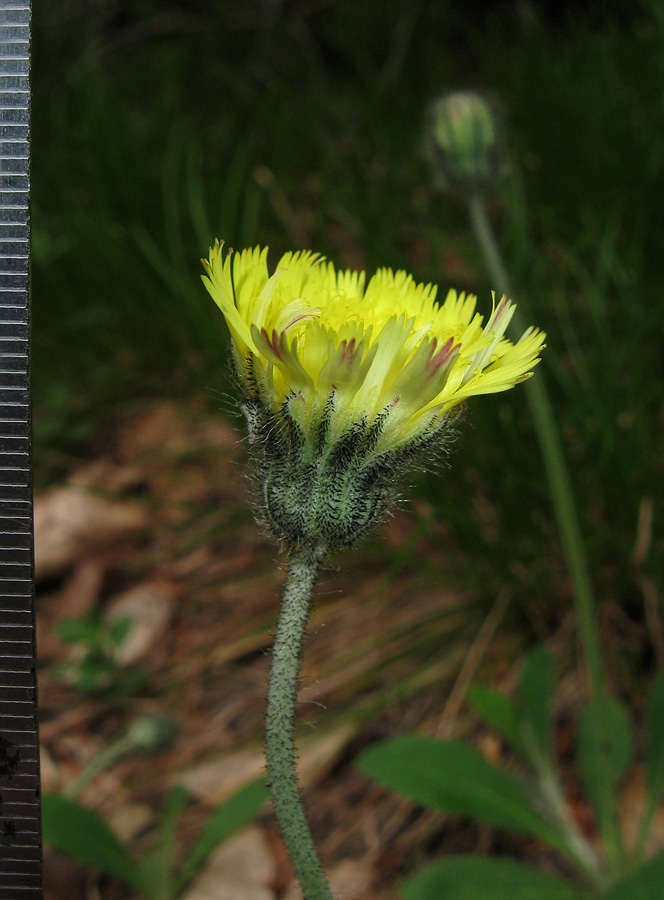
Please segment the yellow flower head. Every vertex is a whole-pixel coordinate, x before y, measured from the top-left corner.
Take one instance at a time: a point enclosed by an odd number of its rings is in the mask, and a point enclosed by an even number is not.
[[[442,304],[436,303],[437,286],[418,284],[405,271],[379,270],[365,286],[365,272],[336,271],[332,263],[309,251],[284,254],[271,277],[267,267],[267,247],[223,254],[223,243],[216,243],[205,261],[205,286],[225,316],[235,347],[240,378],[277,412],[287,402],[293,417],[306,435],[318,427],[325,409],[329,441],[338,439],[360,420],[369,423],[386,416],[375,450],[396,448],[426,432],[450,410],[470,396],[507,390],[531,375],[546,335],[530,327],[516,344],[503,336],[516,307],[503,297],[486,323],[475,310],[476,297],[450,291]]]
[[[399,477],[427,447],[436,448],[444,439],[448,412],[471,395],[504,391],[530,375],[545,340],[541,332],[529,328],[515,345],[503,336],[515,309],[505,297],[494,309],[486,325],[475,311],[475,298],[450,291],[444,303],[437,304],[435,286],[416,284],[406,272],[381,269],[365,284],[365,273],[339,271],[314,252],[285,253],[271,277],[267,267],[267,249],[255,248],[225,255],[218,241],[205,262],[204,284],[224,315],[232,337],[235,365],[250,436],[259,464],[260,503],[262,518],[289,548],[306,546],[326,550],[351,545],[377,523],[393,503]]]

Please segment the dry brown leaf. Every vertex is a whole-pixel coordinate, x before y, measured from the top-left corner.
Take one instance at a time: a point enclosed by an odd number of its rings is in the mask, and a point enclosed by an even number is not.
[[[244,784],[265,774],[265,760],[262,748],[254,746],[197,766],[177,777],[176,781],[185,785],[195,797],[210,805],[218,805]],[[319,736],[313,736],[298,742],[298,775],[301,785],[306,786],[322,773],[338,756],[355,732],[354,725],[344,724]]]
[[[169,401],[156,403],[147,413],[135,418],[124,428],[119,440],[118,453],[123,461],[131,462],[153,453],[176,455],[188,450],[204,447],[209,448],[218,447],[226,452],[237,447],[240,441],[239,436],[225,419],[219,416],[199,422],[192,421],[188,412]]]
[[[631,770],[622,789],[620,797],[620,814],[625,842],[628,848],[634,848],[638,838],[642,817],[645,810],[648,792],[645,769],[640,765]],[[664,807],[660,806],[653,819],[652,827],[646,850],[648,852],[654,852],[664,844]]]
[[[75,566],[71,576],[58,591],[56,601],[58,618],[83,618],[97,604],[103,584],[106,567],[104,559],[99,557],[84,560]]]
[[[374,876],[373,869],[366,860],[345,859],[341,861],[328,871],[328,879],[333,896],[343,900],[359,900],[366,895]],[[285,893],[283,900],[302,900],[302,892],[298,883],[293,882]]]
[[[276,896],[273,891],[264,886],[252,883],[242,882],[232,878],[226,878],[215,873],[206,873],[197,880],[193,887],[183,895],[183,900],[276,900]]]
[[[222,845],[213,853],[204,869],[195,879],[183,900],[248,900],[273,900],[274,894],[271,888],[276,876],[276,864],[267,842],[261,830],[255,826],[233,837]]]
[[[37,581],[60,576],[78,560],[104,545],[133,536],[147,526],[149,520],[146,508],[136,501],[117,501],[97,496],[70,486],[53,489],[35,497],[34,525],[35,529],[35,577]]]
[[[334,763],[343,749],[354,735],[356,730],[352,724],[347,723],[327,731],[320,735],[316,735],[301,741],[298,748],[299,753],[298,772],[301,783],[305,785],[310,783],[317,777],[327,772],[328,768]]]
[[[173,783],[182,783],[194,797],[211,806],[215,806],[221,803],[229,796],[248,782],[264,775],[265,765],[262,748],[254,746],[232,754],[228,754],[216,760],[197,765],[187,772],[174,776]]]
[[[143,582],[131,588],[112,600],[108,606],[106,616],[109,623],[128,616],[131,620],[132,626],[125,640],[117,650],[116,657],[119,664],[126,666],[133,665],[144,657],[164,634],[174,611],[176,592],[172,585],[167,582],[155,582]]]
[[[46,747],[42,744],[40,747],[40,767],[41,789],[44,792],[56,792],[62,787],[62,774],[59,767],[56,763]]]
[[[150,805],[143,803],[126,803],[112,811],[108,817],[108,824],[116,835],[126,845],[139,835],[154,819],[154,811]]]

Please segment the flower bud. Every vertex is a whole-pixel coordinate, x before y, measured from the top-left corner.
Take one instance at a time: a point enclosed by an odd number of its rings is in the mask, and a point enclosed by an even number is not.
[[[154,753],[172,743],[179,731],[179,727],[176,721],[167,715],[154,714],[144,716],[132,723],[126,735],[126,741],[136,749],[146,753]]]
[[[444,187],[458,194],[467,195],[488,190],[496,181],[500,173],[501,156],[498,124],[493,109],[487,100],[476,92],[451,92],[434,101],[428,110],[426,144],[428,154]]]

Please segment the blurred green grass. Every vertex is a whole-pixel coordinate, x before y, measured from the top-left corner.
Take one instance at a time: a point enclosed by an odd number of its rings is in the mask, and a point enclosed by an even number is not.
[[[544,362],[573,474],[598,595],[642,620],[643,603],[631,559],[640,512],[654,503],[654,527],[642,571],[663,584],[664,405],[661,187],[664,159],[664,11],[656,1],[590,5],[586,12],[545,18],[536,3],[473,5],[395,0],[383,3],[319,2],[187,3],[121,0],[106,4],[44,0],[35,14],[33,132],[33,369],[36,461],[52,476],[121,404],[140,397],[230,392],[221,318],[200,285],[198,260],[216,236],[237,247],[269,242],[273,262],[286,248],[312,246],[342,265],[407,267],[420,279],[476,292],[488,311],[491,289],[460,204],[435,192],[422,152],[421,128],[426,104],[442,89],[471,86],[490,90],[504,109],[510,166],[490,209],[527,318],[550,334]],[[543,472],[521,390],[472,403],[450,469],[425,475],[418,488],[445,521],[487,595],[507,580],[535,625],[558,619],[568,600]]]

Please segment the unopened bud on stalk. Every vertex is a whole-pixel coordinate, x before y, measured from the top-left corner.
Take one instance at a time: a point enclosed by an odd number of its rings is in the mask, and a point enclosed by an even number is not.
[[[466,195],[486,191],[495,183],[500,173],[501,154],[499,129],[495,113],[490,103],[477,92],[451,92],[435,100],[428,109],[426,143],[427,151],[443,185],[457,194]]]
[[[135,749],[147,753],[155,753],[159,750],[170,745],[178,734],[179,727],[176,721],[169,716],[165,715],[154,714],[144,716],[133,722],[127,732],[125,739],[128,745]]]

